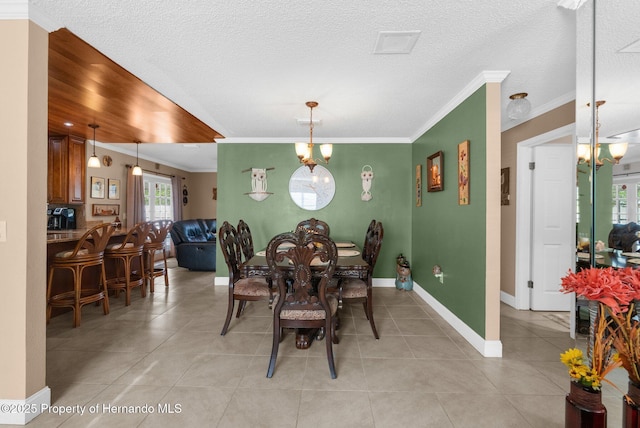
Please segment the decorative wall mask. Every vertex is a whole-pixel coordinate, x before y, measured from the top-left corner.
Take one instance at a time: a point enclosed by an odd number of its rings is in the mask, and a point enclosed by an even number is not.
[[[363,190],[361,196],[362,201],[369,201],[373,198],[370,192],[371,188],[372,180],[374,178],[374,174],[370,165],[363,166],[361,174]]]
[[[183,188],[182,192],[183,196],[183,204],[185,207],[188,203],[188,194],[189,196],[188,190],[186,185],[184,185]]]
[[[244,172],[251,171],[251,181],[252,191],[246,194],[251,198],[256,201],[260,202],[264,200],[274,193],[267,192],[267,178],[266,171],[274,169],[275,168],[251,168],[241,171]]]

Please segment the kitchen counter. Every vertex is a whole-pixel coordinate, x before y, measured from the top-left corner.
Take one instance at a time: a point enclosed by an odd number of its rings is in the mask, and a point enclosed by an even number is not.
[[[71,230],[47,230],[47,244],[70,242],[74,241],[78,241],[89,229],[75,229]],[[112,237],[118,236],[122,236],[127,234],[129,230],[128,228],[119,228],[121,229],[116,229],[112,235]]]

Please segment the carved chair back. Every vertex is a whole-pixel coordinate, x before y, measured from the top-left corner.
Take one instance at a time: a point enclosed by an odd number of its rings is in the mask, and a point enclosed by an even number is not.
[[[251,231],[248,225],[245,221],[241,219],[238,224],[237,229],[237,238],[245,261],[251,259],[254,255],[254,249]]]
[[[314,218],[311,218],[300,222],[296,227],[295,232],[302,230],[308,233],[323,234],[329,237],[330,231],[329,225],[325,222]]]
[[[328,320],[331,316],[326,297],[326,288],[335,270],[337,259],[337,249],[335,243],[329,237],[322,234],[310,233],[301,230],[297,232],[284,233],[275,237],[269,242],[266,252],[267,263],[270,269],[273,281],[277,284],[280,296],[274,310],[277,315],[284,308],[288,310],[312,310],[325,309]],[[288,288],[287,279],[292,281],[291,289]],[[287,245],[286,248],[278,248],[283,244]]]
[[[369,264],[370,276],[377,261],[383,239],[384,231],[382,223],[372,220],[366,233],[364,245],[362,253],[362,258]]]
[[[229,271],[230,283],[235,282],[240,278],[240,274],[239,267],[241,263],[241,249],[238,241],[236,228],[227,221],[225,221],[218,231],[218,240],[226,263]]]

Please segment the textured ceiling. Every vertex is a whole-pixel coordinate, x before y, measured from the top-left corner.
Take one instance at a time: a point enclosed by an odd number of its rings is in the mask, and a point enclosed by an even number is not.
[[[259,141],[271,142],[290,141],[308,136],[308,128],[297,124],[296,118],[308,118],[307,100],[319,101],[313,117],[322,121],[314,130],[314,141],[351,142],[361,141],[410,142],[419,136],[433,117],[484,70],[510,70],[502,85],[503,130],[515,125],[504,114],[511,93],[528,92],[535,114],[573,99],[576,93],[576,12],[557,7],[555,0],[531,0],[523,3],[506,0],[485,1],[407,0],[400,2],[373,0],[352,2],[311,0],[254,2],[250,1],[193,0],[185,3],[172,0],[111,0],[106,3],[82,0],[29,0],[30,7],[48,20],[50,30],[65,27],[224,136],[228,142]],[[379,31],[407,31],[422,31],[413,51],[407,55],[377,55],[372,53]]]

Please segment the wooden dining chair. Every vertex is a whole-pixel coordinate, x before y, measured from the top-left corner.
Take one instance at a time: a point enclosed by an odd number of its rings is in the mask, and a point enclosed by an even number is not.
[[[337,249],[333,240],[323,234],[307,233],[300,231],[281,234],[273,238],[267,246],[266,257],[273,281],[278,286],[278,294],[273,305],[273,342],[267,377],[271,378],[275,369],[279,345],[282,338],[284,328],[323,328],[325,333],[326,350],[331,378],[336,379],[336,373],[332,345],[339,342],[336,331],[338,300],[336,296],[326,292],[327,285],[335,270],[337,259]],[[281,244],[294,244],[285,250],[277,249]],[[292,286],[287,285],[287,278],[292,280]]]
[[[329,237],[330,231],[329,225],[325,222],[314,218],[312,218],[305,220],[301,221],[296,227],[295,231],[304,230],[305,232],[309,232],[319,234],[323,234]]]
[[[245,221],[241,219],[238,224],[237,229],[237,236],[241,251],[241,252],[244,257],[244,263],[250,259],[254,256],[254,252],[253,241],[251,231],[248,225]]]
[[[366,281],[354,278],[345,278],[339,284],[339,297],[341,301],[352,302],[362,302],[366,317],[368,320],[375,338],[379,339],[373,316],[373,304],[372,287],[373,271],[381,248],[384,232],[382,223],[372,220],[368,228],[366,235],[362,253],[362,257],[368,264]]]
[[[46,322],[50,321],[53,307],[70,308],[74,311],[73,327],[79,326],[81,319],[81,307],[87,304],[102,301],[104,315],[109,314],[109,302],[104,263],[104,250],[110,238],[114,231],[114,227],[109,223],[102,223],[88,230],[78,241],[73,250],[56,254],[50,266],[47,288],[47,299]],[[70,289],[54,293],[52,288],[55,272],[67,270],[72,272],[72,283]],[[95,275],[85,275],[85,269],[93,266],[97,267],[99,274]]]
[[[272,293],[267,280],[263,277],[249,277],[243,278],[240,271],[241,259],[241,250],[236,229],[229,223],[225,221],[218,231],[218,239],[229,273],[229,292],[227,313],[224,325],[220,334],[225,335],[229,326],[234,310],[235,300],[239,301],[239,307],[235,318],[239,318],[244,309],[244,302],[249,301],[267,300],[272,301]]]

